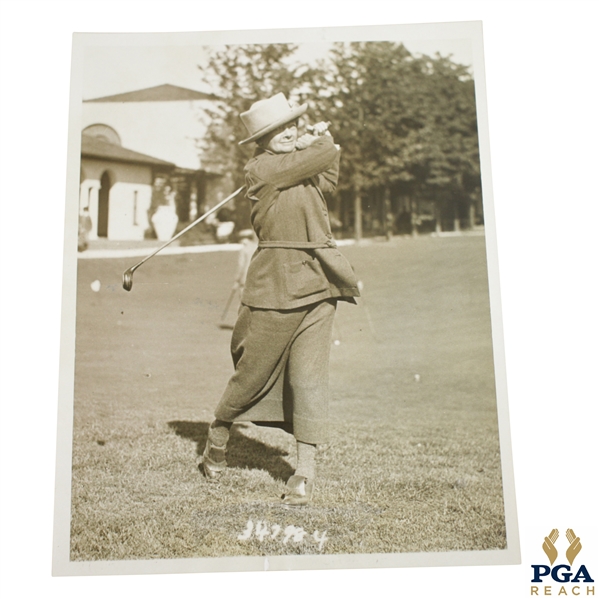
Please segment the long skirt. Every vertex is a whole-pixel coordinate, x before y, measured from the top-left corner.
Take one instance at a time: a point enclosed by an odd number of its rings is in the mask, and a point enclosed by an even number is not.
[[[292,432],[297,439],[306,443],[319,444],[327,441],[329,400],[329,359],[336,300],[326,300],[302,308],[284,311],[257,309],[242,305],[232,336],[231,349],[235,370],[215,411],[215,418],[226,421],[250,421],[258,423],[279,423]]]

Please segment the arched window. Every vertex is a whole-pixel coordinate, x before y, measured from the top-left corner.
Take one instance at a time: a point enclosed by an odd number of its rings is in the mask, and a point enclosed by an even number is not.
[[[121,146],[122,144],[120,137],[115,129],[105,124],[98,123],[89,126],[82,130],[82,134],[93,137],[117,145]]]

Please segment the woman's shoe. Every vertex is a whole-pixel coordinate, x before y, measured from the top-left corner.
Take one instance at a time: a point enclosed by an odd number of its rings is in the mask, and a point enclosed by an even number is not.
[[[282,497],[282,501],[283,505],[297,507],[308,505],[312,499],[313,487],[313,482],[302,476],[296,475],[291,476],[286,485],[286,491]]]
[[[227,466],[226,460],[225,458],[226,446],[219,447],[213,444],[209,438],[208,438],[201,462],[200,467],[207,479],[212,480],[216,479],[223,473]]]

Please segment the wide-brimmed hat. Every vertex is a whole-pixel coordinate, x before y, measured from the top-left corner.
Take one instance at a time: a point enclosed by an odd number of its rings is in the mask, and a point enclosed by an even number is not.
[[[308,105],[304,104],[296,107],[291,106],[283,93],[279,93],[268,99],[255,102],[247,112],[241,113],[240,117],[248,132],[251,136],[239,142],[239,145],[247,144],[256,140],[269,133],[282,125],[295,120],[307,110]]]

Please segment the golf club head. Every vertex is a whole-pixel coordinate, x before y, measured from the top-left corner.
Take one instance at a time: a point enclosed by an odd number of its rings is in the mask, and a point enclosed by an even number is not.
[[[126,291],[130,291],[132,289],[133,279],[133,272],[130,268],[123,273],[123,287]]]

